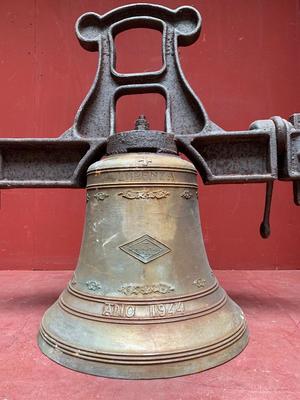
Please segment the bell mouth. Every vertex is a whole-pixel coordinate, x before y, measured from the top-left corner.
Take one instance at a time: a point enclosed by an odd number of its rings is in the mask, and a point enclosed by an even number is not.
[[[98,376],[122,379],[151,379],[168,378],[187,375],[200,372],[220,365],[237,356],[248,344],[248,332],[245,320],[240,309],[232,300],[228,298],[227,305],[215,314],[210,329],[215,330],[215,323],[223,319],[224,311],[228,319],[235,319],[235,324],[226,332],[219,332],[213,341],[208,341],[204,343],[200,332],[204,322],[203,317],[192,321],[195,334],[193,346],[188,344],[187,330],[190,322],[184,321],[170,324],[169,329],[166,323],[164,327],[169,333],[169,338],[176,334],[176,339],[180,339],[184,349],[175,349],[169,352],[157,350],[157,352],[146,353],[142,351],[133,353],[116,351],[106,352],[91,347],[85,348],[79,343],[82,339],[76,336],[76,327],[82,323],[81,316],[69,316],[63,309],[57,310],[59,306],[57,302],[49,309],[42,322],[38,339],[39,348],[48,358],[65,367],[80,372]],[[68,328],[73,327],[72,340],[66,330],[60,328],[60,338],[47,323],[54,318],[58,318],[56,322],[63,321],[67,323]],[[127,345],[135,347],[134,336],[145,336],[144,327],[136,324],[136,329],[131,336],[127,336]],[[85,322],[87,336],[93,332],[93,321]],[[90,336],[91,342],[102,344],[99,340],[99,329],[94,330],[95,337]],[[162,325],[158,324],[153,328],[162,334]],[[99,325],[100,331],[104,328]]]

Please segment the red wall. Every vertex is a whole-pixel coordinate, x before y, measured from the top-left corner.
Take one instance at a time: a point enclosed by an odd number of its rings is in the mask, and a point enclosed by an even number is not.
[[[201,99],[211,119],[226,129],[246,129],[252,121],[278,115],[285,117],[300,109],[300,6],[298,0],[215,0],[191,1],[161,0],[160,4],[173,8],[186,4],[196,6],[203,16],[203,28],[199,41],[190,47],[182,48],[180,52],[183,69],[192,86]],[[0,0],[0,111],[0,131],[2,137],[55,137],[71,126],[76,111],[93,80],[96,67],[97,54],[84,51],[79,45],[74,34],[74,24],[78,16],[87,11],[105,12],[115,7],[130,3],[126,1],[72,0]],[[276,182],[272,214],[272,234],[270,240],[262,240],[258,233],[264,202],[264,185],[228,185],[205,187],[200,183],[200,197],[203,231],[209,257],[213,267],[226,269],[287,268],[298,268],[300,264],[300,209],[293,205],[291,184]],[[81,239],[85,203],[83,190],[1,190],[0,227],[0,269],[69,269],[75,266]],[[142,32],[135,38],[130,34],[121,34],[117,41],[119,52],[118,68],[123,71],[153,69],[161,63],[159,36],[156,31]],[[118,107],[118,129],[128,129],[139,112],[145,112],[150,118],[153,127],[162,127],[163,102],[155,96],[146,95],[140,101],[132,100],[129,106],[123,98]]]

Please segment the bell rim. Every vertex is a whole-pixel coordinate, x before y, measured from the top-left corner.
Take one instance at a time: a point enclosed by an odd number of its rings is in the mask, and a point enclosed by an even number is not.
[[[249,342],[248,326],[244,320],[244,329],[242,334],[229,346],[222,349],[217,353],[213,353],[209,355],[197,357],[191,359],[180,361],[174,361],[163,363],[155,363],[150,365],[136,364],[111,364],[103,362],[91,361],[74,357],[56,350],[45,341],[40,331],[38,335],[38,345],[41,351],[45,356],[59,365],[74,371],[95,376],[114,379],[135,380],[141,380],[173,378],[183,376],[199,373],[226,363],[236,357],[245,349]]]

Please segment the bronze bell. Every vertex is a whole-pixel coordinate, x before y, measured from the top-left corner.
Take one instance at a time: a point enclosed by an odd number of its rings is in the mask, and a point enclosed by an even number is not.
[[[245,319],[242,311],[227,295],[219,285],[209,265],[204,247],[198,210],[196,170],[191,162],[183,160],[178,156],[173,135],[146,130],[147,123],[141,117],[136,130],[112,136],[108,142],[107,157],[89,167],[87,175],[87,203],[85,227],[79,260],[72,279],[58,300],[45,314],[42,321],[39,338],[39,346],[47,356],[62,365],[82,372],[108,377],[131,378],[160,378],[189,374],[207,369],[223,363],[237,355],[246,346],[248,337]],[[164,151],[157,153],[158,148]]]

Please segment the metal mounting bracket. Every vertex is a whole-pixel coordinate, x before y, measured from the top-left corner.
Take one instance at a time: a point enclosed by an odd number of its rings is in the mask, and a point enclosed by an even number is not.
[[[85,13],[76,22],[76,33],[80,43],[87,51],[99,51],[99,63],[94,82],[88,94],[79,109],[72,127],[56,139],[0,139],[0,188],[21,187],[85,187],[86,171],[89,165],[104,155],[106,151],[107,138],[115,133],[115,110],[117,101],[122,95],[141,93],[160,93],[166,99],[165,131],[174,135],[178,151],[182,152],[194,163],[206,184],[231,183],[267,182],[267,193],[265,219],[268,219],[272,189],[271,182],[275,179],[290,180],[294,182],[295,203],[300,205],[300,114],[294,114],[289,122],[279,117],[252,123],[249,130],[226,132],[209,119],[201,103],[187,82],[181,68],[178,53],[178,46],[188,46],[199,37],[201,25],[201,16],[195,8],[185,6],[173,10],[159,5],[140,3],[118,8],[102,16],[95,13]],[[160,70],[144,73],[120,74],[115,69],[116,58],[114,40],[117,34],[125,30],[140,27],[155,29],[162,33],[162,53],[163,65]]]

